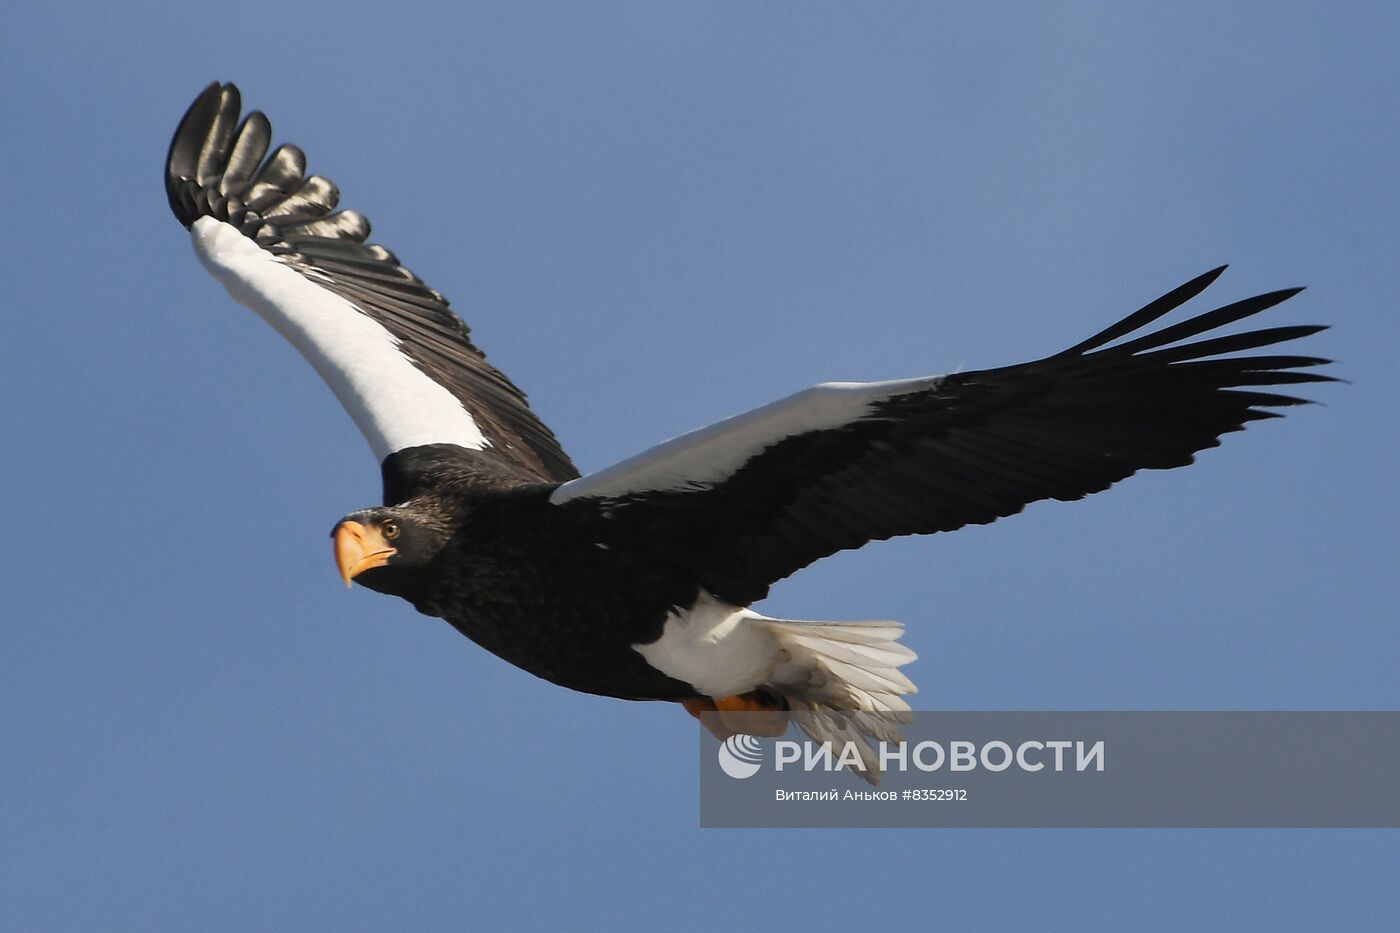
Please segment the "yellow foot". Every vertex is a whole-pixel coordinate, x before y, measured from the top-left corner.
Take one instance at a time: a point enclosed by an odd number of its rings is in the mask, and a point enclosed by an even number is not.
[[[691,698],[682,701],[683,708],[703,724],[718,739],[722,741],[737,733],[768,737],[781,736],[788,727],[788,712],[773,698],[760,690],[745,694],[711,699],[706,697]],[[725,714],[744,714],[731,717]],[[707,716],[703,713],[719,713]]]

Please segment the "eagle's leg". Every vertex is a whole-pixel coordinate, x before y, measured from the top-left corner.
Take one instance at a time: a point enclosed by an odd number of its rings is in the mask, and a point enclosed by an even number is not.
[[[780,736],[787,730],[788,712],[782,700],[764,691],[752,691],[741,695],[716,698],[700,697],[681,700],[683,707],[696,718],[721,742],[737,733],[768,737]],[[742,713],[742,716],[726,717],[725,713]],[[701,715],[706,713],[716,713],[719,715]]]

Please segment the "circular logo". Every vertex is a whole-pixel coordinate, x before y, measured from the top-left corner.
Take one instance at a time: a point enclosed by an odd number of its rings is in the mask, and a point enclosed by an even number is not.
[[[762,746],[757,738],[746,734],[734,734],[720,744],[718,752],[718,763],[727,776],[737,779],[745,779],[753,776],[760,769],[762,761]]]

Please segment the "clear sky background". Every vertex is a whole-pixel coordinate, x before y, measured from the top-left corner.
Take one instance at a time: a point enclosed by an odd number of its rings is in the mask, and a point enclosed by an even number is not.
[[[1107,494],[950,535],[886,543],[826,561],[779,586],[763,610],[793,618],[898,618],[908,623],[921,709],[1396,709],[1398,702],[1397,473],[1400,11],[1395,4],[663,4],[309,5],[10,4],[0,35],[0,208],[3,212],[3,643],[0,665],[0,927],[29,930],[138,929],[788,928],[1394,928],[1398,833],[1387,831],[699,831],[695,724],[677,708],[573,695],[509,667],[400,601],[339,585],[326,535],[342,513],[376,502],[379,471],[349,419],[296,353],[206,277],[165,203],[160,171],[171,131],[193,96],[212,79],[233,80],[375,226],[375,236],[445,295],[587,471],[678,433],[824,380],[890,378],[1019,362],[1064,348],[1216,263],[1234,264],[1197,309],[1278,287],[1310,285],[1268,322],[1334,324],[1300,351],[1335,357],[1350,385],[1311,388],[1325,402],[1233,436],[1190,469],[1136,477]]]

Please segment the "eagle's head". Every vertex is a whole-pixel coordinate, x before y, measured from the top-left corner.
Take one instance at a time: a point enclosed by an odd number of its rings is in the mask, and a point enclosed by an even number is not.
[[[421,571],[437,557],[451,536],[450,528],[431,510],[406,503],[401,505],[371,508],[350,513],[338,522],[331,533],[336,562],[342,578],[349,587],[355,580],[374,590],[395,595],[404,595],[405,587],[411,587]]]

